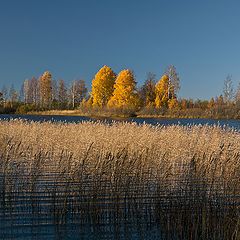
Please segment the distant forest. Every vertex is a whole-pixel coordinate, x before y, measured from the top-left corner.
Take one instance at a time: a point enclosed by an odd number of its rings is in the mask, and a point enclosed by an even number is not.
[[[63,79],[58,80],[54,80],[51,73],[47,71],[41,76],[37,78],[33,77],[24,81],[20,90],[16,90],[13,85],[10,87],[2,86],[0,93],[0,113],[5,114],[13,113],[22,114],[51,110],[77,110],[79,114],[88,115],[100,115],[103,113],[122,116],[137,116],[176,117],[207,118],[229,118],[240,119],[240,82],[238,88],[234,89],[232,81],[232,77],[228,75],[223,83],[223,91],[221,95],[207,100],[179,98],[178,93],[180,89],[180,79],[175,67],[171,64],[158,81],[155,73],[148,73],[145,82],[138,89],[136,78],[132,70],[125,69],[117,74],[108,66],[103,66],[97,73],[93,79],[92,84],[92,89],[88,91],[84,80],[74,80],[68,87]]]

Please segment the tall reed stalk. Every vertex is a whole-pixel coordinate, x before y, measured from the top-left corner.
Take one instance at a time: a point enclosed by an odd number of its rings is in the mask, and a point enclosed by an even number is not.
[[[56,123],[45,122],[41,123],[12,120],[14,121],[0,121],[0,238],[11,238],[21,233],[42,236],[57,235],[60,239],[70,235],[74,239],[90,239],[96,236],[100,238],[130,239],[134,237],[141,239],[221,239],[240,240],[240,133],[236,130],[218,127],[202,126],[165,126],[138,125],[134,123],[115,123],[109,124],[98,122],[83,122],[78,124]]]

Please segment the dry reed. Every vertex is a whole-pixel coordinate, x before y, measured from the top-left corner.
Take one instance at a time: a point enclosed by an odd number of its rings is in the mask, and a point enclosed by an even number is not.
[[[0,121],[0,212],[1,216],[0,221],[4,229],[0,227],[0,236],[8,236],[9,222],[13,225],[23,223],[17,217],[24,219],[25,223],[31,225],[31,229],[44,223],[53,228],[57,226],[66,226],[57,231],[60,235],[67,232],[79,231],[79,239],[83,239],[84,226],[92,226],[87,231],[100,236],[104,231],[101,226],[112,226],[111,231],[114,238],[130,239],[133,233],[141,239],[146,239],[151,236],[161,239],[240,239],[240,133],[236,130],[211,126],[153,126],[145,124],[141,125],[134,123],[116,123],[108,124],[100,122],[84,122],[77,124],[73,123],[27,122],[22,120]]]

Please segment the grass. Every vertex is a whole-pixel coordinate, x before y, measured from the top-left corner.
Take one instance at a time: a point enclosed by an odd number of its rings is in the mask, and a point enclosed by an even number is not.
[[[147,108],[143,108],[138,111],[131,109],[120,109],[98,108],[92,108],[80,107],[79,109],[71,110],[56,110],[34,111],[28,112],[28,114],[39,115],[62,115],[77,116],[107,118],[127,118],[131,117],[150,118],[167,118],[171,119],[182,118],[188,119],[191,118],[214,119],[239,119],[240,112],[238,108],[235,109],[229,108],[225,107],[217,109],[209,109],[193,108],[182,110],[184,109],[165,109]]]
[[[32,213],[28,223],[38,224],[42,221],[56,225],[81,224],[94,226],[92,230],[99,233],[99,226],[106,225],[113,226],[115,237],[117,235],[131,238],[131,231],[135,231],[142,240],[147,232],[154,229],[159,239],[240,239],[240,133],[232,129],[224,129],[217,126],[164,126],[138,125],[134,123],[115,123],[109,124],[98,122],[83,122],[79,124],[72,123],[28,122],[20,120],[0,121],[0,203],[1,215],[15,223],[17,216],[21,217],[26,212]],[[24,207],[19,209],[19,198]],[[124,230],[120,227],[124,225]]]
[[[34,115],[56,115],[75,116],[95,117],[106,118],[124,118],[135,117],[137,116],[135,112],[133,110],[129,109],[110,109],[106,108],[102,109],[98,108],[91,108],[90,109],[86,109],[66,110],[56,110],[36,111],[32,111],[27,113],[27,114]]]

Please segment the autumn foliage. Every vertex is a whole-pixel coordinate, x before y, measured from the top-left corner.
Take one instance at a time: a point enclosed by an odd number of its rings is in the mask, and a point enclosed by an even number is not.
[[[162,77],[156,85],[156,93],[155,104],[156,108],[161,108],[163,107],[172,109],[173,108],[177,105],[177,102],[174,91],[174,88],[170,80],[168,75],[163,75]]]
[[[92,81],[92,89],[87,89],[84,79],[75,79],[68,84],[62,79],[54,79],[50,71],[46,71],[39,77],[34,77],[24,80],[20,91],[16,90],[13,85],[10,88],[3,86],[0,92],[0,113],[17,113],[24,114],[29,112],[51,110],[79,110],[79,114],[101,116],[163,116],[170,117],[233,118],[240,118],[240,85],[234,91],[231,76],[228,75],[224,83],[223,94],[209,100],[198,100],[179,98],[177,95],[180,88],[180,80],[175,67],[171,64],[157,82],[155,74],[151,72],[147,74],[145,82],[141,86],[137,86],[137,82],[132,70],[128,69],[121,70],[117,75],[110,67],[105,65],[97,72]]]
[[[115,85],[114,84],[114,89],[113,94],[108,103],[108,107],[113,108],[136,108],[139,106],[140,102],[139,97],[136,90],[136,83],[133,72],[132,71],[127,69],[128,70],[122,70],[117,77]]]
[[[46,71],[40,78],[40,104],[44,107],[49,106],[49,104],[51,103],[52,93],[51,95],[52,87],[52,76],[50,72],[48,71]]]
[[[34,77],[24,80],[20,90],[16,90],[12,84],[10,87],[3,85],[0,91],[0,113],[14,113],[23,114],[51,110],[75,110],[79,115],[112,117],[113,116],[156,116],[190,118],[227,118],[240,119],[240,84],[234,89],[231,75],[227,76],[224,82],[223,93],[209,100],[179,98],[178,94],[180,87],[180,80],[176,68],[172,65],[168,66],[158,81],[154,73],[149,72],[142,86],[138,86],[133,71],[129,69],[125,69],[116,74],[110,67],[105,65],[95,75],[92,82],[92,89],[88,89],[83,79],[75,79],[68,83],[61,79],[54,79],[50,71],[46,71],[39,77]]]
[[[99,70],[92,82],[92,96],[93,106],[100,107],[106,106],[113,93],[114,87],[113,89],[114,86],[116,75],[111,68],[105,65]]]

